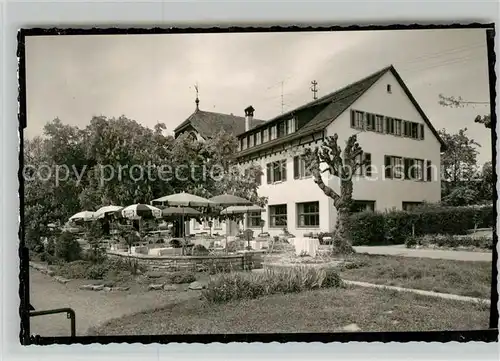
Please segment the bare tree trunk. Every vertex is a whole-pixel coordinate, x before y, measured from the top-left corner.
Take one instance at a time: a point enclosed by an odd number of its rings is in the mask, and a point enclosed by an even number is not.
[[[333,242],[333,249],[334,253],[345,254],[351,254],[355,252],[351,244],[349,239],[349,235],[347,225],[349,218],[350,213],[349,209],[343,208],[338,208],[336,225],[334,233]]]

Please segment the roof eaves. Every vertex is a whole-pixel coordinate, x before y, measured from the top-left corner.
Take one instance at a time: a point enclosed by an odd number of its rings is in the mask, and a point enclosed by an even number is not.
[[[398,82],[405,92],[408,97],[428,126],[433,134],[437,138],[441,145],[441,151],[445,151],[447,148],[446,144],[432,124],[427,116],[416,100],[413,96],[409,89],[404,82],[399,74],[393,66],[391,66],[391,71],[394,76]]]

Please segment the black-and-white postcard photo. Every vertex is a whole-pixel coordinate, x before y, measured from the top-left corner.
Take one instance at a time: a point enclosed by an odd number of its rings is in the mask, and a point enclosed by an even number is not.
[[[97,31],[74,30],[20,31],[20,120],[26,125],[21,136],[21,311],[24,343],[43,343],[47,340],[112,340],[157,337],[178,341],[271,340],[313,339],[376,340],[419,339],[421,333],[471,332],[471,339],[497,327],[495,142],[493,34],[489,27],[422,27],[347,29],[215,30]]]

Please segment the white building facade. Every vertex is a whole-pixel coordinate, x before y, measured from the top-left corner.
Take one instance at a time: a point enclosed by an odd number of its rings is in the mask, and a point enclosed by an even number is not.
[[[390,66],[342,89],[259,125],[238,135],[241,151],[236,155],[241,165],[259,164],[264,172],[258,192],[260,196],[267,197],[266,212],[246,217],[243,227],[254,229],[257,234],[261,231],[260,218],[265,222],[263,230],[273,235],[282,234],[284,228],[299,238],[308,233],[330,232],[334,229],[337,213],[333,205],[333,200],[325,195],[314,181],[300,156],[307,147],[320,147],[325,137],[338,134],[338,144],[343,151],[347,139],[353,134],[357,134],[357,140],[364,152],[363,157],[369,160],[371,166],[364,167],[353,180],[353,197],[355,210],[370,210],[379,211],[408,209],[422,202],[439,202],[441,193],[440,170],[440,154],[444,146],[436,131],[394,68]],[[336,191],[340,191],[340,180],[325,172],[322,177],[325,183]],[[208,225],[199,225],[192,221],[190,233],[209,232]],[[217,222],[212,228],[211,233],[227,234],[225,224]],[[254,108],[248,107],[246,111],[247,125],[251,122]]]

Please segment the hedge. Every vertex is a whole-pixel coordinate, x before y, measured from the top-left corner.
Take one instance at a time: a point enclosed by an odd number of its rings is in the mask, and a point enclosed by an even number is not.
[[[412,236],[412,225],[416,236],[420,236],[428,234],[453,234],[462,235],[471,229],[492,227],[494,222],[493,206],[473,207],[440,207],[434,206],[418,208],[411,211],[365,212],[352,214],[347,225],[353,245],[366,245],[403,244],[409,236]]]

